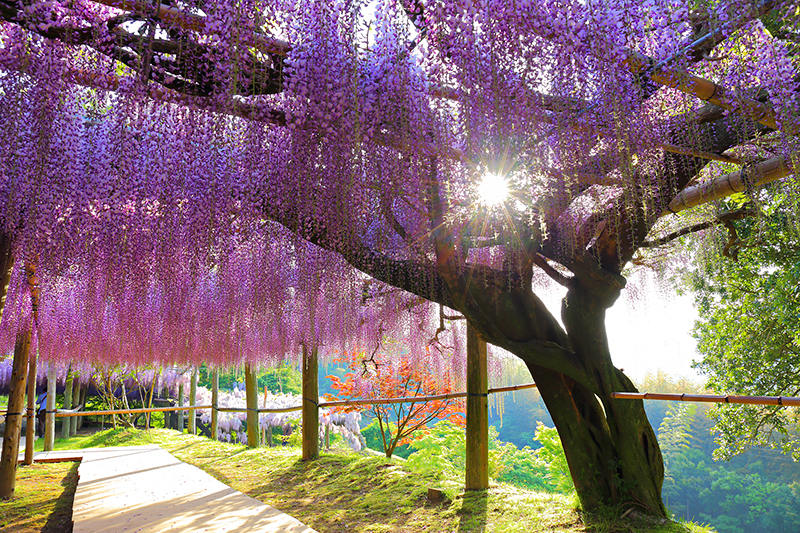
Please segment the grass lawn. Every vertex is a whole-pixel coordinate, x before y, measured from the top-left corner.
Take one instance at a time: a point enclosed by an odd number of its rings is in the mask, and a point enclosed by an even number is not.
[[[72,531],[72,507],[74,494],[78,479],[78,462],[64,462],[62,463],[36,464],[18,467],[14,500],[0,503],[0,530],[4,533],[27,533],[31,532],[62,533]]]
[[[205,438],[182,434],[169,430],[153,429],[148,432],[136,430],[112,430],[56,442],[56,449],[78,448],[115,445],[158,444],[184,462],[197,466],[232,487],[292,515],[321,533],[436,532],[522,532],[529,533],[590,531],[597,532],[677,533],[690,531],[705,532],[710,530],[691,525],[662,524],[635,517],[618,520],[595,519],[588,528],[576,508],[574,499],[562,495],[532,492],[501,484],[493,485],[488,491],[464,493],[460,480],[441,478],[431,472],[410,470],[401,460],[388,460],[381,456],[356,454],[345,450],[323,453],[317,462],[300,461],[300,449],[290,447],[249,449],[241,445],[214,442]],[[427,501],[428,487],[442,488],[447,496],[442,503],[432,504]],[[20,498],[55,499],[59,490],[47,498],[34,490],[35,495],[20,493]],[[38,485],[54,485],[63,491],[60,480],[37,481]],[[31,526],[31,529],[11,529],[7,531],[48,531]]]

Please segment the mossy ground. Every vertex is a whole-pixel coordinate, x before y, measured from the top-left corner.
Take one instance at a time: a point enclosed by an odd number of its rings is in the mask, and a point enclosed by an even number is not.
[[[18,467],[14,500],[0,502],[0,530],[4,533],[31,533],[35,532],[52,533],[72,532],[72,507],[75,489],[78,481],[78,462],[65,462],[63,463],[37,464]]]
[[[183,461],[197,466],[232,487],[292,515],[321,533],[446,532],[608,532],[672,533],[708,530],[674,523],[662,524],[642,518],[610,519],[594,518],[588,526],[577,509],[574,499],[561,495],[527,491],[503,484],[493,485],[488,491],[464,493],[459,480],[438,478],[431,472],[410,470],[403,461],[389,460],[381,456],[357,454],[339,449],[321,455],[318,461],[308,462],[300,461],[300,451],[293,447],[247,449],[243,446],[216,442],[200,437],[179,434],[171,430],[153,429],[147,432],[135,430],[111,430],[56,442],[57,449],[150,444],[158,444]],[[442,488],[446,494],[443,502],[434,504],[427,502],[428,487]]]

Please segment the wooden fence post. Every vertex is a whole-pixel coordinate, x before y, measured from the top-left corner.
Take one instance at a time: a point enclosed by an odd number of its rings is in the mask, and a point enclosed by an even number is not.
[[[175,429],[182,433],[183,433],[184,429],[184,416],[185,412],[181,410],[176,411],[176,415],[177,423]],[[183,408],[184,404],[183,394],[184,388],[182,380],[178,385],[178,406]]]
[[[72,409],[72,395],[74,375],[68,368],[68,371],[65,383],[65,387],[63,405],[63,409],[67,410]],[[62,438],[67,440],[70,436],[70,431],[71,423],[68,418],[62,418]]]
[[[37,365],[37,353],[34,352],[29,355],[29,360],[27,384],[27,407],[26,444],[25,449],[24,464],[29,465],[33,463],[34,444],[36,435],[35,430],[37,425],[36,410],[36,387]]]
[[[318,406],[319,402],[318,375],[318,352],[316,347],[309,351],[304,344],[303,349],[302,376],[302,392],[303,396],[302,413],[302,459],[307,460],[313,460],[319,458],[319,415]]]
[[[56,381],[57,377],[55,364],[51,362],[48,367],[47,384],[46,414],[45,423],[45,434],[44,451],[52,451],[54,447],[55,427],[56,391]]]
[[[212,376],[212,401],[211,424],[212,439],[217,441],[218,435],[218,406],[219,384],[219,372],[218,368],[214,368]]]
[[[468,323],[467,330],[467,385],[466,420],[466,490],[484,490],[488,488],[488,384],[486,343],[478,337],[477,333]]]
[[[256,373],[250,364],[246,362],[245,367],[245,385],[246,389],[247,419],[247,446],[251,448],[257,448],[259,443],[258,420],[258,393]]]
[[[82,411],[86,411],[86,404],[88,393],[88,382],[83,384],[80,388],[80,393],[79,397],[78,404],[82,406]],[[77,428],[79,431],[82,427],[84,420],[84,416],[78,416],[77,419]]]
[[[72,390],[72,409],[80,408],[81,385],[77,375],[75,375],[73,379]],[[70,433],[73,437],[77,434],[78,424],[78,417],[68,417],[70,428]]]
[[[0,499],[10,499],[13,495],[15,486],[19,447],[19,441],[24,403],[24,399],[26,380],[26,368],[28,361],[31,338],[31,330],[17,332],[10,385],[10,390],[2,448],[2,455],[0,459]]]
[[[194,368],[192,373],[190,385],[190,390],[189,405],[192,406],[196,405],[197,391],[197,382],[198,376],[196,367]],[[188,432],[193,435],[197,434],[196,427],[196,412],[193,408],[189,410],[188,427]]]

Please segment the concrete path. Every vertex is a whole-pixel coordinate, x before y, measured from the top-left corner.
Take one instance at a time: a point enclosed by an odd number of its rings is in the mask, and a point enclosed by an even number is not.
[[[36,460],[62,460],[80,455],[79,479],[73,506],[74,533],[126,532],[159,533],[167,531],[184,532],[202,532],[317,533],[310,528],[276,509],[237,491],[218,481],[198,468],[182,462],[158,446],[135,446],[56,452],[50,452],[48,456],[37,454]]]

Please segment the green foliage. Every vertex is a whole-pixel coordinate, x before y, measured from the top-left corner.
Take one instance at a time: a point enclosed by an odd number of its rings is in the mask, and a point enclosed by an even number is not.
[[[570,493],[574,491],[574,486],[561,441],[556,428],[550,428],[539,422],[536,433],[536,440],[542,444],[542,448],[537,451],[538,456],[547,464],[549,480],[555,487],[558,492],[566,493]]]
[[[262,371],[257,374],[257,385],[260,391],[266,387],[269,392],[276,394],[282,393],[299,395],[302,388],[302,381],[301,372],[287,365],[280,366]],[[244,368],[235,368],[219,373],[219,387],[223,390],[231,390],[245,381]],[[212,389],[212,371],[203,363],[198,372],[198,386]]]
[[[763,194],[755,201],[746,195],[732,198],[726,205],[735,209],[748,201],[757,208],[758,216],[736,223],[736,240],[729,233],[719,234],[719,246],[697,250],[705,259],[695,268],[685,272],[684,283],[693,292],[701,318],[696,324],[694,334],[698,341],[698,351],[704,358],[695,366],[708,377],[708,387],[719,393],[747,395],[800,396],[800,237],[794,214],[797,210],[796,200],[786,191],[791,184],[783,184],[781,190],[774,189]],[[800,459],[800,442],[797,431],[798,410],[777,407],[722,405],[712,411],[719,432],[717,458],[729,458],[754,446],[766,446],[778,448]]]
[[[722,533],[800,533],[800,466],[773,450],[752,450],[726,463],[715,463],[711,455],[715,448],[711,431],[715,421],[709,417],[712,408],[704,404],[680,404],[670,410],[659,430],[659,441],[664,459],[666,473],[662,493],[665,503],[676,516],[709,523]]]
[[[380,434],[380,428],[377,419],[373,419],[368,425],[360,431],[365,438],[366,443],[369,448],[373,450],[380,451],[384,451],[384,442]],[[413,451],[408,444],[396,446],[392,454],[404,458],[408,458]],[[386,440],[389,441],[396,430],[396,425],[389,422],[389,427],[385,427],[384,430]]]

